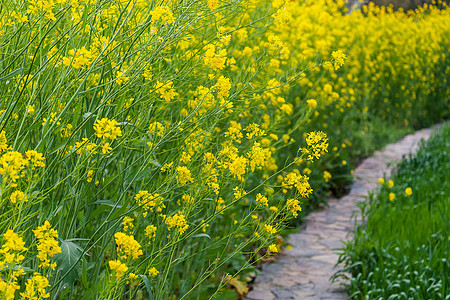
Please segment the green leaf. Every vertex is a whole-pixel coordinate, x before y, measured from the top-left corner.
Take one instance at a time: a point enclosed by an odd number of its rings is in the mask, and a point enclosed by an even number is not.
[[[23,68],[19,68],[6,75],[0,78],[0,81],[2,81],[17,74],[22,72],[23,70]]]
[[[194,239],[196,237],[207,237],[208,239],[212,239],[211,238],[208,234],[204,233],[199,234],[193,235]]]
[[[140,275],[146,287],[146,289],[149,295],[149,299],[152,300],[153,300],[153,296],[151,288],[151,284],[149,278],[145,275]]]
[[[27,267],[21,266],[20,265],[20,269],[26,272],[27,273],[31,273],[36,271],[32,269]],[[11,268],[15,271],[18,271],[19,270],[19,266],[17,265],[15,265]]]
[[[122,208],[122,205],[119,205],[115,203],[110,200],[98,200],[96,201],[95,201],[91,204],[103,204],[109,206],[118,208]]]
[[[61,243],[61,253],[55,255],[54,259],[57,264],[57,270],[60,276],[65,276],[61,283],[60,290],[68,286],[72,286],[75,281],[79,279],[81,272],[81,257],[83,252],[83,248],[73,242],[69,240],[63,240]]]

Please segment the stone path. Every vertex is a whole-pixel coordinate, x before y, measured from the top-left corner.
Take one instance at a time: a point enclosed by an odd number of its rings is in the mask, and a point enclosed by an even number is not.
[[[336,271],[334,267],[338,259],[338,254],[332,249],[343,248],[342,240],[346,240],[354,225],[354,212],[358,212],[357,203],[362,202],[369,192],[377,187],[379,178],[385,174],[389,177],[393,166],[405,155],[416,152],[421,139],[428,139],[432,129],[425,129],[405,137],[397,143],[388,145],[384,150],[375,152],[371,157],[364,160],[356,169],[353,174],[355,179],[350,193],[340,199],[328,199],[329,208],[323,207],[309,214],[305,219],[306,229],[290,235],[288,241],[293,247],[283,251],[275,262],[263,265],[262,274],[255,279],[253,288],[247,295],[247,300],[272,300],[303,299],[314,300],[318,299],[325,300],[340,300],[348,297],[340,283],[331,283],[329,279]]]

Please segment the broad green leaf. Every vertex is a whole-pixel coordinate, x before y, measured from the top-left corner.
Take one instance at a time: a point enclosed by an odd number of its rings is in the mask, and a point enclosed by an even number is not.
[[[81,272],[81,257],[84,249],[72,241],[66,240],[61,241],[61,253],[57,254],[54,259],[57,264],[57,270],[60,276],[65,276],[61,284],[63,286],[59,287],[62,288],[73,285],[75,281],[79,279]]]

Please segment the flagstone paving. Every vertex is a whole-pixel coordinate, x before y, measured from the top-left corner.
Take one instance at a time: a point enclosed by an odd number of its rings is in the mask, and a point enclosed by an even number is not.
[[[379,178],[385,174],[389,177],[392,169],[403,156],[417,151],[420,140],[427,140],[433,129],[424,129],[405,137],[398,142],[387,146],[382,150],[376,152],[370,157],[366,159],[355,169],[354,174],[355,179],[349,194],[339,199],[328,199],[328,207],[323,207],[309,214],[305,219],[304,229],[289,236],[288,243],[293,246],[283,251],[275,262],[263,265],[261,275],[257,276],[252,289],[247,295],[247,300],[276,300],[299,299],[342,300],[348,297],[340,282],[331,282],[330,277],[337,271],[334,267],[338,260],[338,255],[335,249],[342,248],[344,240],[348,239],[355,223],[354,217],[358,211],[357,203],[363,201],[370,191],[377,187]]]

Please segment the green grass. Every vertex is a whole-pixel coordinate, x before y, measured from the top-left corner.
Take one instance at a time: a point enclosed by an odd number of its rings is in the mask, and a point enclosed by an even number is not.
[[[449,205],[450,191],[450,159],[449,152],[450,126],[446,125],[426,143],[422,144],[416,156],[405,159],[399,164],[393,177],[394,186],[390,188],[387,183],[383,184],[375,195],[370,195],[368,202],[362,205],[363,224],[357,228],[353,239],[346,246],[340,260],[345,266],[344,270],[352,275],[349,281],[350,297],[354,299],[449,299],[450,287],[449,239],[450,229],[450,209]],[[412,195],[408,196],[404,193],[407,187],[411,187]],[[395,200],[389,201],[389,193],[396,194]],[[345,276],[342,272],[336,276]]]

